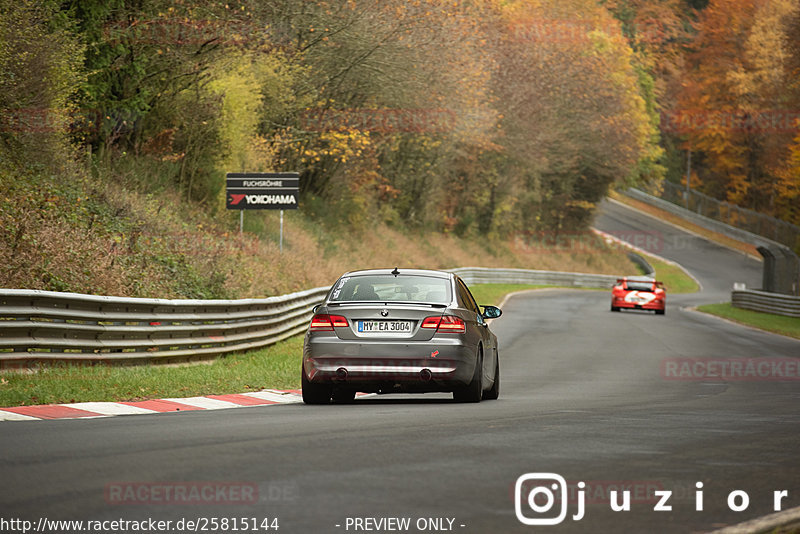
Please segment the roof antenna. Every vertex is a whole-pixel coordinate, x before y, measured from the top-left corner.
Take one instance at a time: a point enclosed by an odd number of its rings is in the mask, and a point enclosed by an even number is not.
[[[396,266],[392,272],[391,270],[391,274],[393,274],[396,278],[400,273],[397,267]]]

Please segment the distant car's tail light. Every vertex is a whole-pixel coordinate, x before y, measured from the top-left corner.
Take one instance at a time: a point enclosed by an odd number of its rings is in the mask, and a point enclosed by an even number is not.
[[[333,331],[334,327],[347,327],[349,324],[346,318],[338,315],[317,314],[311,319],[310,331]]]
[[[459,333],[466,333],[466,325],[464,321],[458,317],[445,315],[440,317],[437,316],[424,318],[421,328],[434,329],[440,332]]]

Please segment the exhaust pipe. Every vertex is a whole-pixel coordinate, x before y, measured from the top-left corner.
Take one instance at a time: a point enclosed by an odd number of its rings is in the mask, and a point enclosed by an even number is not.
[[[424,369],[420,372],[420,377],[422,381],[427,382],[431,380],[432,378],[432,373],[428,368]]]
[[[348,376],[348,371],[343,367],[339,367],[341,368],[337,369],[336,374],[337,378],[341,380],[346,380]]]

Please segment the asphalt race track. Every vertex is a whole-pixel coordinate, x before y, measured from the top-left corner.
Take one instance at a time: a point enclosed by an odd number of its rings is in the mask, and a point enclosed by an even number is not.
[[[116,519],[278,518],[281,533],[457,531],[465,533],[526,532],[701,532],[772,513],[773,491],[788,490],[782,509],[800,506],[800,382],[755,380],[725,382],[663,378],[663,361],[681,358],[798,358],[800,341],[762,333],[685,309],[700,303],[727,300],[734,281],[759,288],[762,268],[758,261],[688,234],[616,204],[606,203],[596,221],[597,228],[622,236],[648,232],[661,255],[682,263],[704,285],[702,293],[668,296],[666,315],[609,311],[610,291],[548,290],[516,295],[505,305],[503,317],[491,325],[500,340],[502,383],[500,400],[473,405],[456,404],[446,395],[368,397],[346,406],[287,406],[99,419],[0,423],[0,518],[109,520]],[[514,489],[517,477],[531,472],[560,474],[574,490],[577,481],[586,481],[585,518],[572,520],[579,507],[576,498],[567,500],[568,517],[557,527],[524,526],[515,515]],[[211,481],[245,489],[243,500],[224,492],[200,504],[176,504],[162,495],[149,494],[135,503],[119,504],[114,492],[128,488],[202,485]],[[631,490],[631,511],[610,511],[608,489]],[[536,483],[524,484],[521,510],[531,519],[556,516],[563,502],[553,504],[547,513],[537,514],[527,505],[526,494]],[[744,490],[750,498],[745,512],[730,511],[727,497],[734,490]],[[654,511],[653,489],[672,491],[671,511]],[[411,519],[407,530],[367,529],[390,517]],[[703,482],[703,511],[695,511],[695,482]]]

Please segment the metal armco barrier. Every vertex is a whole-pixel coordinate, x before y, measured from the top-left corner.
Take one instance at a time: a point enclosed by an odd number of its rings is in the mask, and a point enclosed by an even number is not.
[[[470,267],[466,268],[451,269],[450,271],[461,277],[467,284],[488,283],[529,284],[538,285],[554,285],[571,287],[594,288],[610,288],[619,277],[612,275],[574,273],[568,272],[546,271],[515,269],[499,269]]]
[[[262,299],[226,300],[175,300],[110,297],[32,290],[0,289],[0,368],[30,368],[38,362],[49,361],[84,363],[182,363],[267,346],[305,331],[312,316],[314,306],[322,302],[330,288],[320,287],[287,295]],[[553,285],[573,287],[611,287],[618,276],[518,269],[461,268],[451,270],[469,283],[511,283]]]
[[[779,294],[753,290],[734,290],[732,293],[732,305],[735,307],[752,310],[793,317],[800,317],[800,297]]]
[[[25,368],[42,361],[98,362],[115,363],[178,363],[214,357],[224,354],[266,346],[303,332],[310,321],[313,306],[321,302],[330,288],[321,287],[286,295],[262,299],[226,300],[173,300],[109,297],[31,290],[0,289],[0,368]]]
[[[800,252],[800,226],[795,225],[768,215],[730,203],[722,201],[692,189],[687,192],[683,185],[664,181],[661,198],[677,205],[682,206],[696,213],[746,231],[765,237]]]

